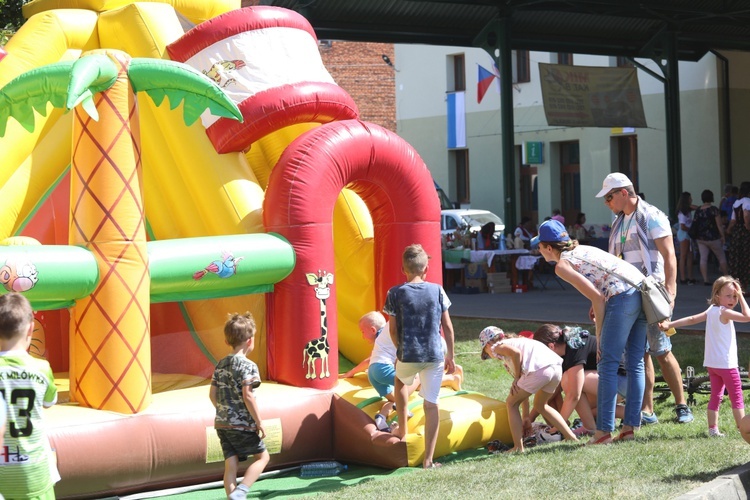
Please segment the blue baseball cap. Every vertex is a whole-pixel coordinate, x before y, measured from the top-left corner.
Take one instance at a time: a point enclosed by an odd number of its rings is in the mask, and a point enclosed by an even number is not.
[[[553,219],[542,223],[539,228],[539,234],[533,238],[532,238],[530,243],[531,247],[536,247],[541,242],[550,243],[566,241],[570,241],[570,238],[566,228],[562,223]]]

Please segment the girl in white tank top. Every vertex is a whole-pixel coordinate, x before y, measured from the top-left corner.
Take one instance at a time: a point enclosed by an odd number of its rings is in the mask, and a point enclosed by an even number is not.
[[[704,364],[708,371],[711,387],[711,394],[707,409],[707,417],[710,437],[724,437],[718,428],[718,411],[726,387],[732,405],[734,418],[738,429],[744,416],[744,402],[738,364],[737,345],[734,322],[750,322],[750,309],[743,295],[739,281],[729,276],[723,276],[714,281],[709,308],[701,313],[676,320],[659,323],[659,328],[665,331],[672,327],[677,328],[706,322]],[[733,310],[739,302],[742,312]]]

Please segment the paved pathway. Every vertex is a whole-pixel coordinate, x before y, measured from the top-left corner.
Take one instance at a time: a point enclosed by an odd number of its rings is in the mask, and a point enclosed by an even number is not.
[[[586,299],[569,284],[564,283],[564,291],[552,278],[545,289],[536,288],[526,293],[508,293],[494,294],[484,293],[468,295],[447,293],[453,304],[450,310],[452,316],[502,319],[511,320],[529,320],[559,323],[571,325],[584,324],[591,324],[588,315],[590,302]],[[675,309],[674,317],[678,318],[704,311],[712,288],[701,284],[689,286],[678,284],[678,294]],[[750,323],[735,323],[736,332],[750,333]],[[688,328],[702,332],[706,326],[702,323]]]

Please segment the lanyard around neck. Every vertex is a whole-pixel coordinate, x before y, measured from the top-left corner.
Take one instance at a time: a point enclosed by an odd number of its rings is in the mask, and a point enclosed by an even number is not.
[[[629,229],[635,216],[635,212],[630,215],[630,219],[628,220],[627,225],[621,223],[620,239],[621,245],[621,254],[624,250],[624,246],[629,232]],[[625,214],[624,217],[628,217]]]

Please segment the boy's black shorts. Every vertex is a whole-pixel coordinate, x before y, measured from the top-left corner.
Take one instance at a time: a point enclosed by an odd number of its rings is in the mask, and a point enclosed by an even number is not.
[[[216,429],[221,445],[225,460],[233,456],[237,456],[240,461],[245,461],[249,456],[261,453],[266,450],[265,444],[259,437],[257,433],[249,430],[229,429]]]

